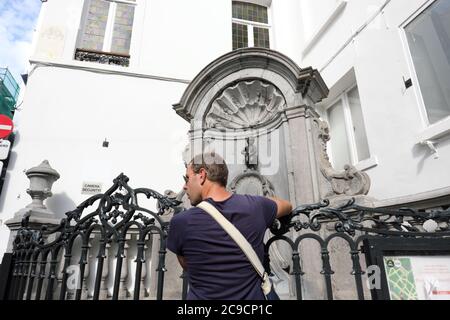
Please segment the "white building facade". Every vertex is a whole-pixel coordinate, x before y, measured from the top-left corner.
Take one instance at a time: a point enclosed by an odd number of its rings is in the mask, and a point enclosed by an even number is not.
[[[330,159],[336,169],[342,169],[347,163],[369,174],[371,181],[369,196],[376,199],[379,206],[413,205],[424,209],[450,205],[450,77],[450,2],[446,0],[256,0],[236,2],[229,0],[135,0],[50,0],[43,3],[36,34],[24,103],[15,116],[17,134],[0,203],[0,256],[5,252],[10,231],[4,223],[31,201],[26,192],[29,182],[23,172],[46,159],[62,176],[54,185],[46,207],[61,216],[89,196],[81,192],[84,184],[99,184],[105,190],[119,173],[124,172],[136,187],[148,187],[158,191],[182,189],[184,166],[181,154],[188,142],[189,123],[176,114],[171,106],[179,101],[192,79],[210,62],[235,49],[251,46],[266,47],[286,55],[301,67],[311,66],[319,71],[330,90],[329,97],[315,106],[317,112],[330,124],[331,140],[328,147]]]

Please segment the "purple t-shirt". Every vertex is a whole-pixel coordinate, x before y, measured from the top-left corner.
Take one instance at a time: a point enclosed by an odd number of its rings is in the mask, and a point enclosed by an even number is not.
[[[204,299],[213,300],[263,300],[264,298],[261,287],[261,279],[243,252],[234,241],[210,215],[201,209],[194,207],[175,216],[171,219],[167,245],[168,249],[176,254],[185,257],[189,279],[188,300]],[[209,198],[206,200],[215,206],[243,235],[253,247],[259,258],[263,262],[264,248],[263,239],[266,229],[271,226],[276,217],[277,207],[275,202],[267,198],[256,196],[233,194],[228,200],[216,202]]]

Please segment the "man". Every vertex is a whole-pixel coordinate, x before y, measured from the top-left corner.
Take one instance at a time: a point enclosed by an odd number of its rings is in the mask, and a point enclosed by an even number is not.
[[[241,300],[245,299],[254,300],[263,300],[264,296],[261,288],[261,279],[243,252],[233,240],[211,216],[200,208],[194,207],[173,217],[170,224],[167,247],[176,254],[181,265],[187,272],[189,276],[189,291],[186,299]],[[289,214],[292,210],[291,204],[287,201],[279,199],[245,195],[232,194],[226,190],[228,175],[228,167],[220,156],[212,153],[195,156],[187,166],[184,189],[193,207],[205,200],[213,205],[238,229],[254,248],[259,258],[263,262],[264,248],[263,239],[266,229],[271,226],[275,219]]]

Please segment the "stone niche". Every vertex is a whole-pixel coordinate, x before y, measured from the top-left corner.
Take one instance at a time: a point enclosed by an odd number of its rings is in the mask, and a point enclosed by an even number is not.
[[[287,199],[295,206],[308,203],[314,203],[326,198],[339,202],[355,196],[359,202],[367,205],[366,196],[370,186],[370,177],[349,165],[342,173],[333,169],[327,156],[326,145],[330,138],[327,124],[321,119],[313,106],[328,96],[328,89],[318,71],[311,68],[300,68],[289,58],[278,52],[261,48],[247,48],[228,53],[209,64],[195,78],[187,88],[179,103],[174,105],[174,111],[191,124],[189,135],[190,142],[183,156],[185,162],[189,162],[194,156],[202,152],[215,151],[223,156],[229,167],[229,190],[233,192],[260,195],[272,195]],[[293,298],[293,284],[289,272],[291,261],[290,250],[277,242],[271,249],[271,261],[277,290],[284,299]],[[316,260],[317,250],[302,248],[302,260]],[[321,269],[320,261],[316,261],[316,271]],[[307,280],[303,290],[308,291]]]

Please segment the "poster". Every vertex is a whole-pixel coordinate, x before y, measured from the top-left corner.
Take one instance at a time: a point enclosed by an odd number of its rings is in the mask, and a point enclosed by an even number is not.
[[[450,256],[386,256],[383,258],[390,297],[391,300],[450,300]]]

